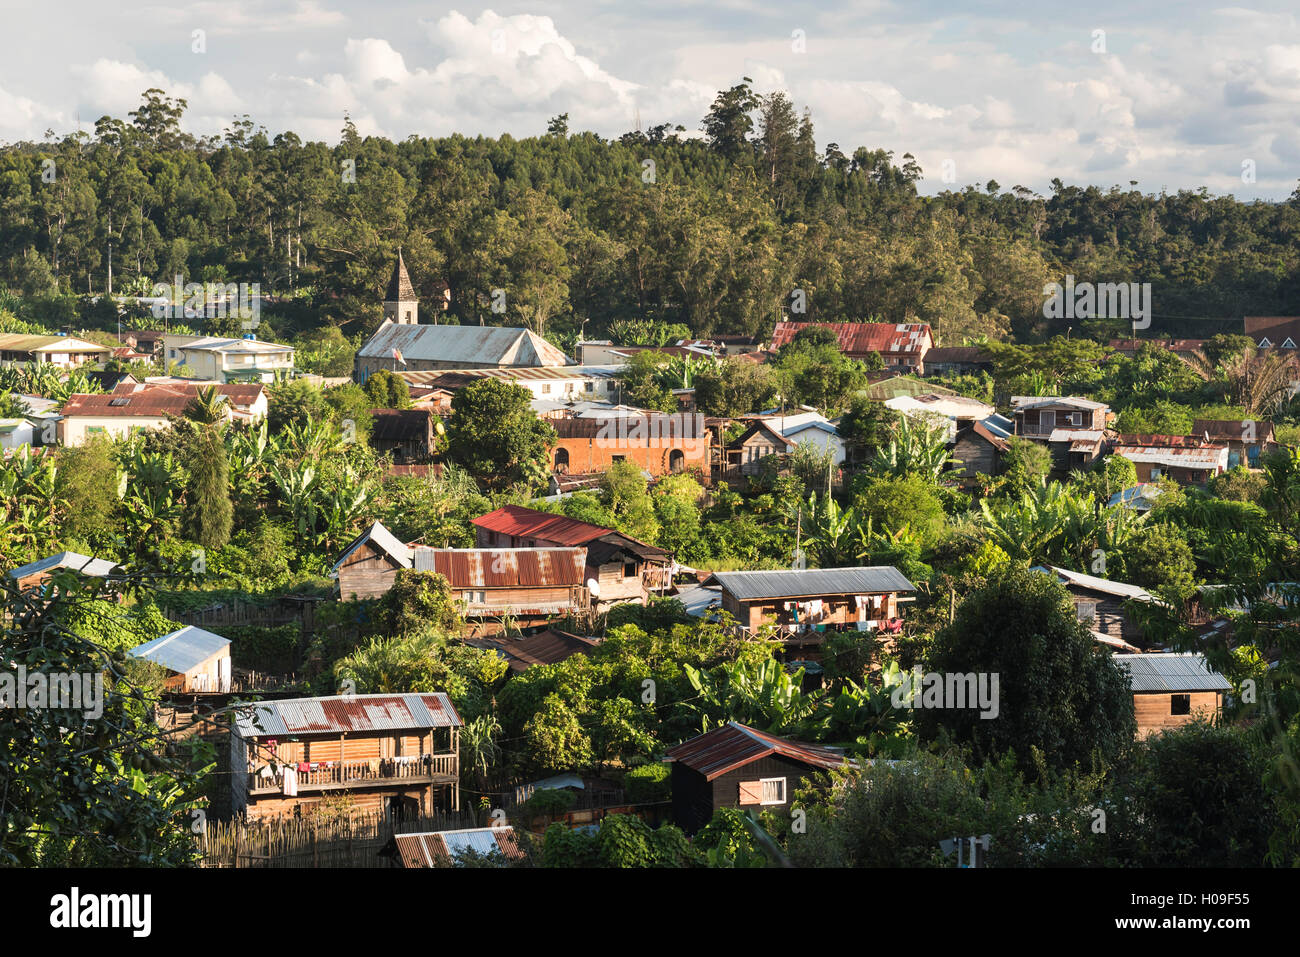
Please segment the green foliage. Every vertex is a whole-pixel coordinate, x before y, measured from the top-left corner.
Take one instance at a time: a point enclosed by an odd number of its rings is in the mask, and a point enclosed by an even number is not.
[[[1108,651],[1096,644],[1086,625],[1078,620],[1068,593],[1052,577],[1018,569],[998,574],[963,600],[952,623],[937,633],[926,670],[939,673],[999,675],[997,719],[984,719],[978,709],[920,708],[916,716],[924,737],[933,738],[942,728],[957,741],[972,744],[977,760],[1014,751],[1023,769],[1032,768],[1031,750],[1038,749],[1049,766],[1060,769],[1078,764],[1088,768],[1095,755],[1112,762],[1132,741],[1136,727],[1128,678]]]
[[[629,771],[624,778],[623,786],[628,801],[635,804],[667,801],[671,796],[671,768],[667,763],[657,762],[639,766]]]
[[[364,386],[364,391],[371,401],[373,407],[389,409],[404,409],[410,406],[410,393],[408,383],[400,376],[387,370],[379,370],[368,377]]]
[[[453,411],[446,425],[450,457],[491,489],[503,489],[529,475],[529,467],[547,462],[549,450],[555,441],[554,428],[534,415],[530,405],[531,393],[523,387],[492,378],[485,378],[459,391]]]
[[[398,569],[392,586],[380,600],[375,612],[385,632],[399,636],[407,636],[430,629],[437,631],[453,631],[459,627],[461,619],[447,579],[436,572],[423,572],[410,569]]]

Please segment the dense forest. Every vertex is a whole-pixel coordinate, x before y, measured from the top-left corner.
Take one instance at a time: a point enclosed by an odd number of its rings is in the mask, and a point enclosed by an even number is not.
[[[686,324],[694,334],[758,334],[791,309],[798,289],[809,320],[929,321],[947,346],[982,337],[1031,341],[1057,333],[1042,317],[1043,285],[1070,273],[1080,280],[1152,283],[1156,332],[1198,337],[1239,331],[1240,316],[1300,313],[1300,190],[1286,203],[1244,203],[1196,189],[1149,196],[1132,187],[1081,188],[1054,181],[1050,197],[993,182],[927,197],[917,191],[927,176],[910,155],[816,141],[812,117],[779,92],[759,97],[747,81],[719,93],[697,136],[662,125],[609,140],[571,131],[561,115],[538,137],[362,138],[346,116],[338,146],[268,132],[244,115],[219,137],[196,138],[182,131],[186,102],[151,88],[126,119],[104,116],[87,132],[0,148],[0,287],[10,290],[0,306],[39,326],[95,324],[95,310],[71,297],[142,294],[179,273],[188,281],[257,282],[272,299],[263,336],[354,341],[371,331],[396,252],[400,246],[427,311],[446,281],[453,292],[447,322],[527,325],[567,346],[580,333],[603,335],[620,319]],[[1073,332],[1101,336],[1122,331],[1124,324],[1093,319]]]

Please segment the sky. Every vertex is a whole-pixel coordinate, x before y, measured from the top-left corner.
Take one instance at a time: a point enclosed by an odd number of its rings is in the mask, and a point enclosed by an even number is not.
[[[994,181],[1047,194],[1052,180],[1155,192],[1202,188],[1246,200],[1287,198],[1300,178],[1300,5],[1291,0],[1235,6],[1187,0],[1082,3],[1065,0],[975,0],[962,4],[915,0],[832,0],[808,5],[742,0],[628,2],[624,0],[564,0],[486,5],[348,0],[173,0],[167,3],[0,0],[0,143],[87,130],[105,113],[124,117],[153,86],[189,101],[184,127],[196,134],[219,133],[244,113],[269,130],[336,143],[346,111],[361,131],[404,140],[408,135],[540,135],[550,117],[568,112],[570,131],[591,130],[607,138],[668,121],[695,134],[717,91],[750,76],[761,94],[781,88],[812,115],[819,149],[834,141],[849,155],[858,145],[913,153],[924,171],[924,194]]]

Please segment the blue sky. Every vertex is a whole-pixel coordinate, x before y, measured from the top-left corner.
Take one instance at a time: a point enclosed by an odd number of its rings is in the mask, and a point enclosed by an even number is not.
[[[471,5],[347,0],[211,0],[113,4],[84,0],[33,5],[1,0],[5,39],[0,65],[0,142],[89,128],[105,112],[124,116],[150,85],[189,99],[188,129],[196,133],[218,133],[245,112],[273,132],[291,128],[306,138],[336,141],[345,109],[362,130],[401,139],[411,134],[540,134],[550,116],[567,111],[571,127],[614,137],[635,126],[671,122],[695,132],[716,91],[749,75],[760,91],[787,89],[798,107],[811,109],[819,142],[912,151],[925,171],[924,192],[995,179],[1005,188],[1019,184],[1046,193],[1051,179],[1149,190],[1205,187],[1245,199],[1285,199],[1300,177],[1300,8],[1282,1],[1238,7],[1198,2],[1036,2],[831,1],[806,6],[742,1],[633,3],[596,0]],[[940,177],[948,160],[955,182]]]

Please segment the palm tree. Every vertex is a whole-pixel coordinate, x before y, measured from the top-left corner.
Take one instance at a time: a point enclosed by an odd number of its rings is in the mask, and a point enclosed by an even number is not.
[[[184,410],[184,416],[188,421],[201,425],[215,425],[226,420],[228,409],[226,397],[219,391],[216,384],[199,388]]]
[[[1204,382],[1216,384],[1222,389],[1229,403],[1243,408],[1249,417],[1269,415],[1293,393],[1293,374],[1289,361],[1276,353],[1249,348],[1223,357],[1217,365],[1202,351],[1198,350],[1187,356],[1179,356]]]

